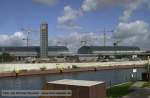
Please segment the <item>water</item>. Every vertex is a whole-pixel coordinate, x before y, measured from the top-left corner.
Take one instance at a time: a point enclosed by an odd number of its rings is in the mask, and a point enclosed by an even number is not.
[[[73,79],[86,80],[105,81],[107,85],[108,86],[117,84],[129,81],[131,78],[131,74],[133,73],[133,69],[120,69],[118,70],[107,70],[103,71],[89,72],[84,72],[76,73],[70,74],[72,73],[66,74],[54,74],[49,75],[31,76],[21,77],[15,78],[9,77],[11,78],[1,78],[0,81],[0,90],[32,90],[41,90],[43,85],[47,82],[61,79]],[[144,72],[144,69],[139,68],[138,70],[137,68],[137,73],[134,73],[134,77],[139,80],[141,79],[141,73]],[[37,98],[39,97],[18,97],[20,98]],[[17,97],[8,97],[8,98],[19,98]],[[7,98],[7,97],[4,97],[1,96],[0,98]]]

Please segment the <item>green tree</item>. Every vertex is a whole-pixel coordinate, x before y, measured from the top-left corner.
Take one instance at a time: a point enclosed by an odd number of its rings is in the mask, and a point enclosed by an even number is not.
[[[150,64],[148,63],[146,63],[145,66],[146,72],[149,73],[150,73]]]
[[[0,62],[10,62],[15,60],[15,56],[13,56],[8,53],[2,53],[0,56]]]
[[[149,61],[146,65],[145,63],[145,67],[147,75],[148,80],[150,80],[150,65]]]

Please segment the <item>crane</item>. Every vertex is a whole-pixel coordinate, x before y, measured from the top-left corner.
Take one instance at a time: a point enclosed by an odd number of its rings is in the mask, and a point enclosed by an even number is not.
[[[107,37],[106,33],[110,32],[114,32],[114,30],[109,30],[105,28],[102,30],[93,31],[96,33],[103,32],[103,45],[106,46],[106,42],[107,38],[106,35]],[[81,41],[82,43],[87,44],[87,42],[83,41]],[[90,33],[88,32],[82,32],[85,33]]]
[[[68,46],[68,42],[66,41],[63,42],[59,41],[56,43],[60,45],[65,45],[67,47]]]
[[[87,45],[87,41],[83,41],[82,39],[81,44],[82,46],[86,46]]]
[[[28,29],[22,28],[21,30],[24,32],[28,33],[27,34],[26,38],[23,38],[23,40],[26,40],[27,47],[29,47],[29,40],[30,40],[29,36],[31,32],[40,32],[38,30]]]
[[[114,46],[119,46],[117,45],[123,41],[121,40],[119,40],[113,43]]]
[[[106,29],[105,27],[103,31],[100,31],[104,33],[103,35],[104,37],[103,38],[104,42],[104,46],[106,46],[106,39],[107,41],[106,34],[108,32],[115,32],[112,30],[106,30]]]

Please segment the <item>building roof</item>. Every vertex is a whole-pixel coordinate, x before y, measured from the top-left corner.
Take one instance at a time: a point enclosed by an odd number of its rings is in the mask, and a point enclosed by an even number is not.
[[[0,51],[2,52],[2,51],[6,52],[4,51],[9,52],[40,52],[40,47],[38,46],[28,46],[30,47],[23,46],[19,46],[13,47],[15,46],[9,47],[11,46],[7,47],[0,47]],[[69,51],[69,49],[67,47],[63,46],[49,46],[48,49],[48,51]]]
[[[104,83],[103,81],[94,81],[80,80],[76,80],[68,79],[64,79],[62,80],[58,80],[50,82],[47,82],[51,84],[56,84],[67,85],[80,86],[91,86],[99,84]]]
[[[93,53],[95,51],[138,51],[141,49],[139,47],[133,46],[82,46],[82,47],[78,49],[78,53],[84,54],[89,53]]]

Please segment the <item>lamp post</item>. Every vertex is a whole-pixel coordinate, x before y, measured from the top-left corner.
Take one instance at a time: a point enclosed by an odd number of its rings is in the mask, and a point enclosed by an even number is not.
[[[137,70],[134,64],[133,74],[134,72],[135,76],[135,81],[137,81]]]
[[[148,55],[148,63],[147,67],[148,75],[148,80],[150,80],[150,57]]]
[[[150,72],[150,67],[149,69],[150,65],[150,57],[148,55],[148,72]]]
[[[4,56],[5,50],[6,49],[2,48],[2,64],[4,61]]]

